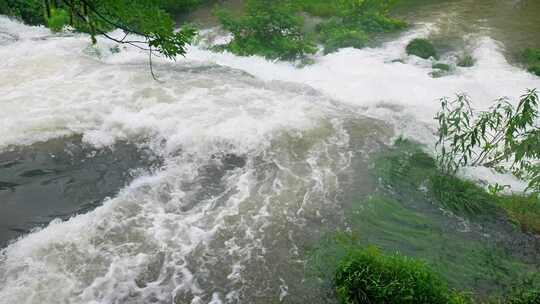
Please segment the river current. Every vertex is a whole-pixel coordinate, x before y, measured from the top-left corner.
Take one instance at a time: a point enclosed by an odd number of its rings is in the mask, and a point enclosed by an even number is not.
[[[333,303],[334,296],[305,274],[306,253],[329,231],[346,229],[344,199],[351,190],[358,196],[369,196],[376,186],[368,175],[369,159],[400,134],[430,146],[434,144],[435,116],[440,97],[467,92],[478,110],[488,107],[497,97],[508,96],[513,102],[528,88],[540,88],[540,79],[509,63],[504,43],[486,34],[467,35],[466,45],[477,61],[472,68],[457,68],[449,75],[437,79],[430,75],[432,62],[405,55],[405,45],[413,38],[427,36],[442,30],[438,22],[419,23],[399,36],[374,48],[346,49],[325,56],[317,54],[314,65],[299,68],[289,63],[267,61],[259,57],[242,58],[228,53],[216,53],[206,50],[202,43],[189,48],[187,57],[173,62],[156,59],[154,66],[159,82],[153,80],[148,69],[147,54],[128,48],[115,52],[111,43],[101,39],[97,48],[90,47],[86,34],[53,34],[44,28],[28,26],[0,16],[0,152],[21,154],[54,168],[57,154],[74,163],[88,162],[69,171],[37,171],[23,167],[27,175],[54,174],[73,177],[77,181],[94,167],[130,173],[105,177],[96,173],[91,189],[102,187],[94,181],[105,180],[110,189],[101,193],[67,197],[75,205],[68,215],[27,228],[0,251],[0,303]],[[38,207],[60,198],[20,194],[19,182],[7,181],[8,175],[0,176],[0,208],[18,208],[13,198],[21,197]],[[483,171],[469,173],[476,178],[499,180],[518,186],[522,184],[508,176]],[[0,164],[0,171],[15,167],[7,160]],[[84,209],[89,200],[98,203]],[[445,59],[453,61],[451,51]]]

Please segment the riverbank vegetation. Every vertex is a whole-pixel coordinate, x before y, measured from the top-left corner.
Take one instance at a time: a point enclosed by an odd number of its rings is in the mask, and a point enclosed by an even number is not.
[[[522,60],[525,64],[528,71],[538,76],[540,76],[540,49],[537,49],[529,48],[525,50],[524,50],[522,54]]]
[[[232,41],[226,45],[221,47],[235,54],[243,56],[260,55],[268,59],[293,60],[300,59],[309,54],[313,54],[317,51],[313,40],[306,36],[302,30],[304,23],[303,17],[298,14],[297,9],[291,1],[277,0],[279,1],[267,0],[249,0],[246,5],[245,15],[240,17],[234,17],[232,13],[221,9],[216,12],[225,30],[229,31],[233,36]]]
[[[540,127],[539,123],[540,111],[539,97],[537,91],[533,89],[521,96],[517,107],[513,106],[507,98],[498,99],[487,111],[478,112],[473,109],[468,96],[464,94],[458,94],[455,99],[441,98],[441,110],[436,116],[439,126],[437,133],[439,138],[437,143],[439,168],[448,174],[453,174],[462,167],[469,166],[475,167],[480,166],[492,168],[500,172],[509,173],[528,182],[527,190],[540,195]]]
[[[364,47],[378,34],[397,31],[406,27],[405,22],[389,17],[389,12],[395,1],[364,0],[360,1],[347,0],[331,2],[326,1],[286,0],[273,1],[265,0],[247,0],[245,14],[239,17],[226,10],[218,9],[216,13],[224,28],[231,33],[233,37],[231,42],[217,49],[225,49],[241,56],[260,55],[270,59],[291,60],[303,59],[317,51],[316,44],[322,44],[325,53],[330,53],[346,47],[360,48]],[[320,17],[314,31],[306,30],[305,18]]]
[[[152,72],[152,57],[155,53],[173,60],[177,56],[186,54],[186,46],[190,44],[196,32],[193,28],[186,26],[177,31],[175,23],[170,14],[166,12],[164,8],[177,9],[185,9],[198,4],[199,0],[191,0],[180,5],[176,1],[168,0],[159,1],[149,0],[101,0],[97,1],[85,0],[63,0],[59,1],[43,0],[0,0],[0,14],[5,14],[22,20],[31,24],[41,24],[46,25],[54,31],[60,31],[67,26],[74,30],[90,34],[92,44],[97,44],[96,36],[100,35],[119,44],[129,45],[148,52],[150,60],[150,68]],[[107,33],[114,29],[120,29],[126,34],[122,37],[113,37]],[[134,39],[131,34],[139,36]]]
[[[318,276],[331,281],[337,296],[342,303],[489,303],[496,304],[523,303],[528,304],[537,303],[540,298],[540,283],[534,262],[521,257],[535,252],[534,237],[530,233],[539,233],[540,203],[536,195],[514,194],[501,194],[501,189],[487,188],[440,169],[437,159],[425,152],[420,144],[399,137],[394,145],[374,159],[373,174],[382,187],[378,194],[352,202],[347,212],[347,233],[339,233],[322,241],[320,247],[315,250],[309,264],[318,269]],[[530,248],[520,248],[529,241]],[[464,230],[459,223],[466,223]]]
[[[345,258],[338,264],[334,279],[338,297],[341,303],[349,304],[372,303],[398,303],[403,304],[412,303],[466,303],[465,297],[449,289],[446,283],[425,264],[417,260],[398,254],[384,255],[377,247],[359,248],[353,247]]]

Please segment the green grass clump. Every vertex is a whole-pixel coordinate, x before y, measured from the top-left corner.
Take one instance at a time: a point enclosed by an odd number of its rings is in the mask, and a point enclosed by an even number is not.
[[[494,197],[489,194],[482,188],[476,185],[474,182],[463,180],[451,175],[437,174],[430,177],[429,192],[436,200],[446,208],[454,212],[471,216],[482,215],[495,211]]]
[[[65,26],[69,24],[70,18],[70,17],[67,11],[62,9],[52,9],[51,12],[51,16],[47,21],[48,27],[54,32],[61,32],[64,27]]]
[[[525,50],[522,54],[522,59],[527,66],[527,70],[532,73],[538,76],[540,76],[540,49],[536,49],[530,48]]]
[[[453,175],[445,174],[439,170],[435,159],[421,149],[421,145],[399,137],[394,144],[393,148],[379,156],[375,161],[374,172],[383,185],[412,198],[419,198],[426,196],[447,209],[457,214],[472,217],[491,215],[495,215],[504,210],[510,219],[519,225],[523,231],[532,233],[540,234],[540,201],[538,196],[511,195],[511,196],[491,194],[482,187],[471,181],[463,180]]]
[[[406,51],[408,55],[414,55],[424,59],[428,59],[432,57],[438,59],[437,51],[431,42],[426,39],[418,38],[411,41],[406,47]]]
[[[335,276],[335,282],[337,293],[341,303],[348,304],[373,303],[427,303],[465,303],[465,299],[449,289],[446,283],[425,264],[416,260],[398,254],[390,255],[385,255],[375,248],[351,250],[349,254],[338,266]]]
[[[475,62],[475,60],[472,56],[467,54],[468,55],[464,55],[458,58],[457,65],[457,66],[462,67],[470,67],[474,66]]]
[[[264,0],[248,0],[246,7],[246,13],[243,17],[236,18],[229,12],[225,10],[218,10],[216,13],[225,29],[232,33],[233,39],[230,43],[224,46],[224,48],[238,55],[244,56],[259,55],[268,59],[291,60],[303,59],[308,54],[316,53],[316,47],[312,40],[305,36],[302,30],[304,22],[302,17],[298,13],[294,6],[288,1],[280,0],[276,1]]]
[[[538,234],[540,235],[540,199],[534,195],[526,196],[513,195],[509,196],[504,196],[498,197],[497,202],[498,200],[500,206],[506,210],[511,220],[519,224],[520,227],[523,231]]]

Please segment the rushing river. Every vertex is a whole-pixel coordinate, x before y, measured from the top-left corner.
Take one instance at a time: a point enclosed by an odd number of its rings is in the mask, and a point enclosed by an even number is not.
[[[316,57],[314,64],[300,69],[289,63],[270,62],[258,57],[241,58],[227,53],[213,53],[200,46],[190,47],[187,58],[172,62],[157,60],[154,64],[160,82],[154,81],[148,71],[147,55],[131,48],[113,52],[109,41],[100,40],[98,49],[89,47],[89,38],[83,34],[54,35],[42,27],[30,27],[0,16],[0,235],[7,244],[0,252],[0,303],[333,303],[336,297],[323,284],[310,278],[306,271],[307,254],[328,232],[347,228],[346,219],[352,197],[361,198],[374,194],[378,182],[369,175],[370,159],[400,134],[432,146],[435,114],[441,97],[467,91],[478,109],[488,107],[497,97],[508,96],[514,101],[528,88],[540,88],[540,79],[509,63],[511,48],[539,45],[538,1],[452,1],[439,5],[431,4],[417,15],[413,6],[398,11],[416,26],[378,47],[359,50],[345,49],[330,55]],[[477,59],[474,67],[457,68],[445,77],[432,78],[431,62],[406,56],[404,47],[412,38],[431,36],[464,41],[460,48],[448,48],[444,60],[451,62],[464,47]],[[484,172],[471,172],[477,177],[521,184],[511,178]],[[465,8],[477,4],[498,9],[475,14]],[[503,29],[497,21],[499,10],[505,10],[508,26]],[[446,31],[469,21],[467,29]],[[488,237],[481,230],[469,239]]]

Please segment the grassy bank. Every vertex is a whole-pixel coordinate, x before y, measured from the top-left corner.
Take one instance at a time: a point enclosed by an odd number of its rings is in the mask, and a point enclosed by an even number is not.
[[[332,283],[332,288],[342,303],[537,303],[539,299],[538,260],[533,233],[537,233],[537,221],[540,217],[540,203],[536,197],[530,196],[492,194],[473,182],[444,174],[438,170],[435,159],[423,151],[421,146],[411,141],[399,139],[394,145],[373,159],[373,177],[381,184],[378,192],[369,197],[354,199],[346,204],[347,233],[330,234],[313,252],[309,265],[310,269],[315,269],[315,275]]]

